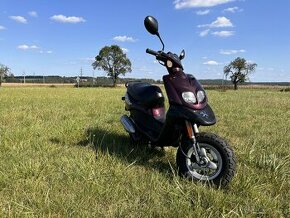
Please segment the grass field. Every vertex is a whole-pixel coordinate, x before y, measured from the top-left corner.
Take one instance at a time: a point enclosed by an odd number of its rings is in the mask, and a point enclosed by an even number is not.
[[[112,89],[108,88],[84,89],[69,88],[27,87],[19,88],[5,87],[0,89],[0,217],[14,216],[91,217],[263,217],[290,217],[290,93],[282,93],[277,90],[270,90],[208,91],[209,100],[218,118],[217,126],[203,127],[202,131],[212,131],[227,139],[234,149],[238,160],[238,172],[231,184],[226,190],[217,190],[204,185],[187,181],[176,176],[175,149],[171,149],[150,151],[144,148],[131,146],[128,138],[119,121],[124,108],[121,98],[125,92],[124,88]]]

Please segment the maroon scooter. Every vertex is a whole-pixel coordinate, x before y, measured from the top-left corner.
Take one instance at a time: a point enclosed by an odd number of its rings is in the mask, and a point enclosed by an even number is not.
[[[160,87],[147,83],[139,82],[130,82],[126,84],[127,91],[124,97],[121,99],[125,101],[125,109],[130,114],[121,116],[121,123],[134,142],[146,142],[153,146],[157,146],[161,147],[170,146],[177,147],[176,162],[179,174],[193,180],[206,181],[220,187],[225,187],[232,179],[235,173],[236,165],[235,156],[233,151],[229,144],[217,135],[211,133],[199,132],[199,126],[209,126],[216,123],[216,119],[213,111],[207,102],[207,97],[205,91],[195,77],[184,73],[181,61],[185,56],[184,49],[179,56],[170,52],[164,53],[164,44],[158,32],[158,22],[153,16],[146,16],[144,23],[147,31],[159,38],[163,46],[162,51],[154,51],[147,48],[146,53],[155,56],[157,61],[167,69],[168,74],[163,77],[164,86],[168,97],[169,105],[169,110],[165,113],[164,96]]]

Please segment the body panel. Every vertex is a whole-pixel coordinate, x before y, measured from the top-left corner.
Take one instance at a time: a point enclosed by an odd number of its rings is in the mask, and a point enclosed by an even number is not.
[[[207,104],[207,96],[202,102],[194,104],[190,104],[185,102],[182,97],[182,93],[185,92],[193,92],[195,95],[199,90],[203,90],[203,89],[200,83],[191,75],[184,74],[182,71],[178,72],[179,73],[163,76],[163,78],[164,84],[170,104],[175,105],[175,104],[179,105],[183,105],[192,109],[199,110],[204,109]]]
[[[141,82],[132,82],[127,85],[127,91],[128,95],[134,99],[134,101],[146,108],[148,108],[160,106],[160,107],[164,106],[164,97],[160,87],[147,83]]]
[[[216,123],[216,119],[214,113],[209,105],[208,104],[201,110],[196,110],[186,107],[179,105],[171,105],[167,113],[167,117],[173,117],[170,119],[183,120],[187,120],[194,124],[196,124],[199,126],[208,126],[213,125]]]
[[[126,94],[125,100],[126,110],[130,110],[130,118],[134,121],[134,125],[137,130],[148,137],[152,143],[158,146],[178,146],[178,140],[180,139],[182,132],[184,128],[184,121],[187,120],[193,124],[197,124],[199,126],[207,126],[215,124],[216,120],[213,112],[210,106],[206,105],[202,110],[195,110],[191,108],[181,105],[174,104],[170,106],[166,114],[166,118],[160,120],[155,118],[153,113],[155,108],[146,109],[141,105],[127,93]]]

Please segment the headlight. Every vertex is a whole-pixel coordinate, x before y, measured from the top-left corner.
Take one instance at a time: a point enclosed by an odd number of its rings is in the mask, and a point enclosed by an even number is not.
[[[187,103],[196,103],[196,98],[194,94],[195,93],[189,92],[183,92],[182,95],[183,100]]]
[[[167,59],[167,63],[166,63],[168,68],[171,68],[173,65],[172,61],[168,60]]]
[[[200,104],[203,100],[204,102],[205,96],[205,92],[201,90],[200,89],[197,93],[197,100]]]

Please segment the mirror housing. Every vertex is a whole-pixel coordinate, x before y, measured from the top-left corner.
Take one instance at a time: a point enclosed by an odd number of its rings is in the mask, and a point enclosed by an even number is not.
[[[158,31],[158,21],[152,16],[147,16],[144,21],[145,29],[146,27],[147,31],[153,35],[156,35],[158,37],[162,44],[162,51],[164,51],[164,45],[163,40],[162,40]]]
[[[147,31],[153,35],[157,35],[157,36],[159,35],[158,30],[158,21],[152,16],[147,16],[144,21],[144,24]]]
[[[185,58],[185,50],[183,49],[180,54],[179,59],[181,60]]]

